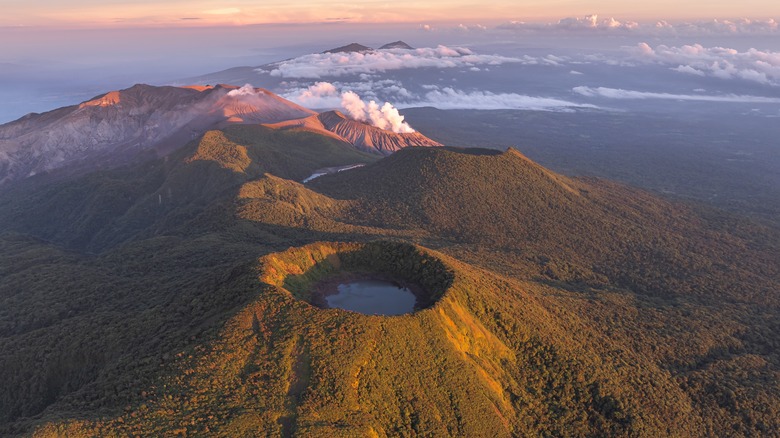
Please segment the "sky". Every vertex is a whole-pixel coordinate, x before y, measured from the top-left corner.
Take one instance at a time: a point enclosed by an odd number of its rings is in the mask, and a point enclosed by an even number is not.
[[[409,0],[346,2],[318,0],[166,0],[0,0],[0,124],[34,111],[39,112],[79,102],[109,90],[125,88],[137,83],[178,84],[189,78],[238,66],[255,66],[314,53],[353,42],[375,47],[401,39],[416,47],[468,47],[479,53],[523,57],[531,50],[541,50],[548,54],[596,51],[622,52],[641,43],[679,47],[701,44],[705,48],[725,47],[743,54],[754,48],[768,58],[754,61],[773,71],[780,62],[780,3],[775,0],[705,1],[655,0],[651,2],[547,0],[440,0],[418,1]],[[690,74],[705,74],[706,69],[685,64]]]
[[[182,26],[241,25],[265,23],[322,22],[415,22],[480,21],[487,24],[504,21],[517,21],[554,20],[564,17],[597,14],[625,20],[681,20],[719,18],[766,18],[780,15],[780,2],[773,0],[744,0],[737,2],[730,0],[703,1],[656,0],[649,2],[627,2],[623,0],[595,0],[587,2],[568,0],[494,0],[489,2],[469,0],[436,0],[420,1],[408,0],[345,2],[317,0],[274,0],[259,2],[255,0],[234,0],[230,2],[207,0],[169,0],[162,2],[155,0],[23,0],[0,0],[3,10],[0,20],[0,26],[57,26],[76,27],[99,26]]]

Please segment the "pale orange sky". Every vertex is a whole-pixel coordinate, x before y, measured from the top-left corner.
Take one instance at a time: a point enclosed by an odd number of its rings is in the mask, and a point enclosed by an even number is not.
[[[780,17],[780,2],[773,0],[744,0],[740,2],[720,0],[704,2],[699,1],[657,0],[646,2],[627,2],[623,0],[596,0],[589,2],[566,0],[496,0],[487,2],[468,0],[430,0],[423,2],[406,0],[386,1],[338,2],[319,0],[272,0],[259,2],[255,0],[235,0],[231,2],[208,0],[168,0],[164,2],[144,0],[38,0],[3,0],[3,13],[0,17],[0,26],[138,26],[179,24],[184,25],[207,25],[338,21],[363,22],[444,22],[493,23],[514,20],[539,21],[555,21],[561,18],[593,14],[627,20],[681,20],[723,18],[767,18]]]

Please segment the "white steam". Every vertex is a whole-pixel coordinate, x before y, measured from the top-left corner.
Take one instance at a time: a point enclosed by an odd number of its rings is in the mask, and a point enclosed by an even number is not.
[[[366,103],[354,91],[347,91],[342,94],[341,105],[351,118],[360,121],[365,122],[384,130],[388,130],[397,133],[412,133],[416,131],[404,121],[404,116],[400,115],[397,109],[387,101],[381,107],[373,100]]]
[[[260,90],[256,89],[250,84],[246,84],[239,88],[230,91],[226,94],[231,97],[256,96],[265,94]]]

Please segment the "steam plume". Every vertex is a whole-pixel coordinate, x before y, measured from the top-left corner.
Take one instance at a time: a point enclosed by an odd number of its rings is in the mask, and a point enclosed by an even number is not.
[[[226,95],[233,97],[252,96],[256,96],[266,94],[261,91],[256,89],[250,84],[246,84],[240,88],[229,91]]]
[[[360,98],[357,94],[351,91],[347,91],[342,94],[342,100],[341,105],[351,118],[360,121],[365,122],[384,130],[389,130],[396,133],[409,133],[416,132],[404,120],[404,116],[400,115],[397,109],[387,101],[380,108],[379,104],[372,100],[367,103]]]

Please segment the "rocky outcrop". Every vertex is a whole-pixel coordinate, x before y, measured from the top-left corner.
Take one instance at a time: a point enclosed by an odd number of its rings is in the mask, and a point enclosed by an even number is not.
[[[418,132],[406,133],[397,133],[379,128],[366,123],[350,119],[339,111],[327,111],[312,117],[275,124],[268,126],[279,129],[298,128],[337,138],[351,144],[360,150],[383,155],[389,155],[403,148],[415,146],[438,147],[443,145]]]

